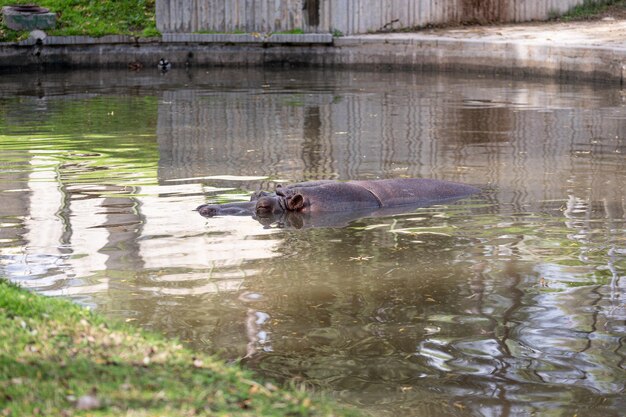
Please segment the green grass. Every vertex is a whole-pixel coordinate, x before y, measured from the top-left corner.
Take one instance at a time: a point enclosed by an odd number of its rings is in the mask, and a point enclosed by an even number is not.
[[[563,15],[557,18],[560,20],[566,21],[591,19],[607,10],[609,7],[614,5],[626,7],[626,1],[622,0],[584,0],[583,4],[576,6]]]
[[[287,34],[298,35],[306,33],[300,28],[295,28],[293,29],[284,31],[274,32],[274,34]]]
[[[48,298],[28,292],[0,279],[0,415],[7,416],[274,416],[341,416],[354,415],[353,411],[341,410],[323,400],[313,401],[309,393],[296,388],[280,389],[271,384],[255,382],[249,373],[234,366],[229,366],[209,356],[188,350],[179,343],[117,323],[109,323],[103,318],[65,300]]]
[[[156,26],[155,13],[155,0],[127,0],[105,1],[81,0],[38,0],[36,4],[48,8],[53,12],[57,13],[57,27],[46,31],[51,35],[67,36],[74,35],[86,35],[98,37],[110,34],[125,34],[143,37],[159,36]],[[0,25],[0,41],[14,41],[28,37],[28,32],[19,32],[8,29],[4,25]],[[33,0],[0,0],[0,7],[13,4],[32,4]]]

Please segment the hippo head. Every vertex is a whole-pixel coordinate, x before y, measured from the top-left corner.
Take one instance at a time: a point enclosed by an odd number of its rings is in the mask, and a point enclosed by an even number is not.
[[[297,193],[289,196],[277,195],[266,195],[259,198],[256,202],[255,213],[256,211],[257,216],[263,217],[267,217],[287,212],[297,212],[302,211],[305,206],[305,199],[301,194]]]
[[[262,217],[269,217],[285,212],[286,209],[284,197],[278,196],[272,196],[268,195],[260,198],[256,201],[255,211],[257,216]]]

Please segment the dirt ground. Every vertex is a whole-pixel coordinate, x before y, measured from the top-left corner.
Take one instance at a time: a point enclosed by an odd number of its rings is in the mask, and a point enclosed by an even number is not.
[[[533,22],[514,24],[477,25],[449,27],[426,29],[419,32],[422,34],[451,38],[474,39],[488,41],[514,41],[519,42],[556,44],[560,45],[583,46],[612,47],[626,48],[626,1],[608,7],[601,13],[583,18],[567,20],[560,19],[544,22]]]

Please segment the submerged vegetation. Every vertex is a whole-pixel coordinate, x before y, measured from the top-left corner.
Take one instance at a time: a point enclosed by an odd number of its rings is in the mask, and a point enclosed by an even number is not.
[[[199,416],[208,415],[251,416],[329,416],[354,415],[351,411],[339,411],[327,402],[313,402],[309,394],[299,389],[282,390],[269,383],[261,384],[251,379],[251,375],[237,367],[227,365],[209,356],[188,350],[175,341],[169,341],[157,335],[139,331],[123,324],[109,323],[103,318],[66,300],[48,298],[25,291],[0,279],[0,416],[78,416],[82,415],[99,416]]]
[[[155,9],[155,0],[125,0],[109,1],[71,0],[37,0],[37,4],[57,14],[57,23],[56,28],[47,30],[47,34],[60,36],[83,35],[98,37],[111,34],[124,34],[145,37],[156,36],[160,35],[156,28]],[[29,32],[20,32],[9,29],[3,25],[0,25],[0,41],[14,41],[27,37]],[[34,1],[20,0],[0,0],[0,7],[8,5],[21,4],[32,4]]]

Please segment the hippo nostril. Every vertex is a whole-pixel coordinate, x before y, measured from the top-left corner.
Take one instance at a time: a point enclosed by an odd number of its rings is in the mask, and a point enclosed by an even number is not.
[[[216,215],[217,211],[215,207],[211,205],[201,205],[196,208],[199,214],[205,217],[211,217]]]
[[[256,213],[259,215],[264,215],[271,214],[273,209],[272,206],[271,202],[266,199],[259,199],[261,200],[257,201],[256,208]]]

